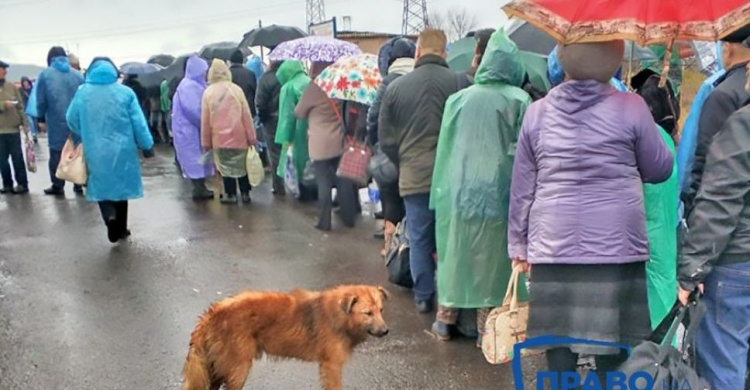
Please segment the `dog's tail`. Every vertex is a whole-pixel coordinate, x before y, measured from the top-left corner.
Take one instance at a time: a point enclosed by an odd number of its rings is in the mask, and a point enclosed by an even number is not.
[[[210,376],[208,363],[206,357],[195,345],[191,345],[184,365],[183,372],[184,381],[182,390],[208,390],[210,383]]]

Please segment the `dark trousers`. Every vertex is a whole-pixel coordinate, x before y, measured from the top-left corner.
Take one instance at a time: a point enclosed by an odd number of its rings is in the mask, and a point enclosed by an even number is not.
[[[434,298],[436,289],[435,284],[435,273],[436,265],[433,255],[436,251],[435,224],[435,212],[429,209],[429,194],[417,194],[404,197],[407,222],[407,232],[410,248],[410,264],[413,282],[414,297],[416,301],[428,301]]]
[[[250,193],[251,187],[248,176],[247,175],[240,178],[231,178],[223,177],[222,179],[225,193],[230,196],[233,196],[237,194],[237,182],[239,182],[240,193],[244,195]]]
[[[548,371],[560,373],[567,372],[574,372],[577,370],[578,354],[571,351],[570,348],[554,348],[546,351],[546,357],[548,365]],[[621,353],[616,355],[599,355],[595,356],[595,361],[597,369],[596,374],[602,386],[606,386],[606,374],[616,370],[628,357],[626,351],[621,351]]]
[[[52,186],[58,189],[62,189],[65,185],[65,181],[57,178],[56,173],[61,157],[61,150],[57,150],[49,149],[49,162],[48,164]]]
[[[115,230],[117,238],[119,237],[127,231],[128,211],[128,201],[100,201],[98,203],[103,220],[107,225],[111,220],[113,224],[112,228]]]
[[[270,161],[273,183],[273,189],[275,193],[280,194],[284,194],[285,190],[284,179],[277,175],[278,166],[280,161],[280,157],[282,152],[282,146],[271,141],[268,145]]]
[[[403,219],[406,213],[405,212],[404,199],[400,196],[398,182],[391,184],[381,185],[381,183],[377,183],[380,190],[381,201],[385,220],[394,224],[400,223]]]
[[[331,229],[331,215],[333,203],[332,198],[332,190],[334,186],[337,190],[337,196],[340,206],[340,215],[345,225],[349,227],[353,227],[355,222],[357,203],[356,190],[354,185],[351,181],[338,177],[336,174],[340,158],[337,157],[332,159],[317,161],[312,162],[318,187],[318,206],[319,212],[318,223],[318,227],[325,230]]]
[[[20,133],[15,133],[11,134],[0,134],[0,171],[2,178],[2,183],[4,188],[13,188],[13,178],[11,174],[9,159],[12,161],[16,183],[20,186],[28,187],[28,182],[25,163],[22,150],[21,137]]]

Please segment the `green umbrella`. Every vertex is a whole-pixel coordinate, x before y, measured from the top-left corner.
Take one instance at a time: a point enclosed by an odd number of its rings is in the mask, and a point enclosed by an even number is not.
[[[547,77],[547,62],[546,57],[532,52],[524,51],[518,51],[524,65],[530,81],[535,88],[546,93],[552,88]],[[471,63],[475,53],[476,40],[471,37],[462,39],[450,45],[449,49],[449,53],[447,61],[450,69],[456,72],[465,72],[471,69]]]
[[[547,60],[544,56],[534,53],[526,51],[519,51],[519,54],[523,63],[530,82],[535,88],[546,93],[551,89],[551,86],[547,74]]]
[[[458,72],[465,72],[470,70],[473,58],[475,54],[476,42],[475,38],[471,37],[466,37],[449,45],[447,62],[451,70]]]

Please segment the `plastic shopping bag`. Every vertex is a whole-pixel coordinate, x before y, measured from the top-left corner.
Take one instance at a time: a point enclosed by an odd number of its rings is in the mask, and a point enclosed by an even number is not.
[[[250,184],[255,187],[259,185],[263,182],[264,178],[264,170],[260,156],[257,151],[255,147],[250,147],[248,151],[247,156],[246,166]]]
[[[287,192],[291,193],[295,198],[299,198],[300,194],[298,179],[297,173],[294,164],[293,153],[292,148],[288,148],[286,155],[286,162],[284,174],[284,181]]]
[[[26,163],[28,171],[33,173],[37,171],[36,159],[33,140],[27,136],[26,139],[26,158],[27,162]]]

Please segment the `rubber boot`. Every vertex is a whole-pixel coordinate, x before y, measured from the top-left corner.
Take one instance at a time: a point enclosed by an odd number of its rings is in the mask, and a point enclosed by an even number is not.
[[[206,186],[205,179],[191,179],[193,187],[192,198],[197,201],[200,200],[208,200],[214,198],[214,192],[209,190]]]

